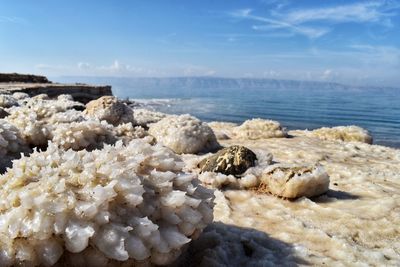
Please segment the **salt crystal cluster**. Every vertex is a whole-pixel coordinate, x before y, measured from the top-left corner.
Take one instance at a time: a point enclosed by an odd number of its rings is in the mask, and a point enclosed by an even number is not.
[[[133,116],[133,110],[124,103],[120,101],[114,96],[104,96],[98,99],[93,100],[86,104],[86,108],[84,113],[89,116],[100,120],[104,120],[111,124],[116,125],[123,123],[133,122],[134,117]]]
[[[42,146],[46,145],[49,138],[50,132],[46,125],[45,121],[41,120],[40,116],[34,110],[24,106],[25,107],[16,107],[10,110],[10,115],[5,118],[6,121],[18,128],[23,138],[29,145],[36,146]]]
[[[336,140],[348,142],[354,141],[372,144],[372,137],[367,130],[357,126],[338,126],[333,128],[325,127],[321,128],[311,131],[306,131],[306,135],[319,138],[325,140]]]
[[[80,150],[84,149],[91,150],[95,149],[102,148],[104,144],[112,144],[116,142],[116,138],[115,138],[111,127],[106,123],[93,120],[87,120],[89,121],[76,122],[59,124],[51,133],[52,137],[52,142],[56,144],[66,150],[71,149],[76,150]]]
[[[13,167],[5,174],[0,177],[0,266],[48,266],[56,264],[62,266],[131,266],[151,264],[165,265],[170,263],[178,257],[183,247],[199,234],[213,219],[211,203],[213,196],[211,192],[199,185],[195,175],[182,172],[183,165],[178,156],[168,149],[159,145],[152,146],[141,140],[134,140],[126,147],[119,142],[114,146],[106,145],[103,149],[90,152],[59,149],[55,144],[50,143],[45,152],[35,152],[29,156],[15,161]]]
[[[113,132],[115,136],[119,139],[123,141],[124,144],[130,143],[129,142],[134,139],[149,137],[149,142],[154,142],[154,138],[148,135],[147,131],[142,127],[140,126],[133,126],[132,123],[124,123],[126,124],[121,124],[113,128]]]
[[[237,138],[248,139],[252,140],[268,138],[284,137],[288,136],[286,130],[281,126],[279,122],[271,120],[257,119],[252,119],[246,121],[239,126],[234,128],[233,132]]]
[[[178,154],[187,153],[194,154],[202,152],[207,152],[219,147],[219,145],[211,128],[207,124],[192,116],[187,114],[183,115],[172,115],[165,118],[156,123],[150,125],[149,129],[149,133],[155,137],[157,141],[170,148]]]
[[[5,168],[11,166],[11,160],[21,157],[21,153],[29,152],[29,148],[22,138],[20,134],[18,129],[4,120],[0,119],[0,170],[4,172]]]

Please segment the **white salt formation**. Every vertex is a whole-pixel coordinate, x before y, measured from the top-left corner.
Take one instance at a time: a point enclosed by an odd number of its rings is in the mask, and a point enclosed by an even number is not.
[[[321,128],[311,131],[295,131],[296,133],[303,132],[307,136],[316,137],[325,140],[329,140],[333,141],[337,140],[341,141],[350,142],[354,141],[372,144],[372,137],[367,130],[357,126],[339,126],[330,128],[326,127]]]
[[[197,184],[196,175],[181,172],[183,164],[171,150],[158,145],[152,146],[140,140],[134,140],[126,147],[120,142],[115,146],[105,146],[103,150],[83,151],[63,150],[51,143],[45,152],[35,152],[29,157],[24,157],[15,161],[12,169],[0,177],[0,266],[48,266],[56,264],[62,266],[131,266],[151,264],[165,265],[172,262],[180,255],[181,249],[200,233],[213,219],[211,204],[212,193]]]
[[[260,185],[262,172],[269,166],[271,165],[273,156],[266,150],[260,150],[256,149],[252,151],[254,151],[257,157],[257,162],[255,167],[248,168],[246,172],[239,176],[230,175],[226,175],[221,173],[209,172],[204,172],[199,175],[199,180],[205,185],[214,188],[244,189],[252,189]],[[190,158],[184,158],[186,164],[192,168],[197,165],[196,163],[196,159]]]
[[[162,113],[140,108],[141,109],[133,109],[134,118],[135,124],[144,127],[148,127],[149,124],[157,122],[169,115]]]
[[[52,136],[52,142],[56,144],[66,150],[70,149],[76,150],[80,150],[85,149],[90,151],[90,150],[102,148],[104,144],[112,144],[116,142],[116,139],[113,134],[112,129],[107,123],[92,120],[90,121],[75,122],[69,123],[59,124],[51,134]]]
[[[17,106],[18,104],[17,99],[16,99],[12,96],[8,95],[0,94],[0,107],[4,108],[8,108],[13,106]]]
[[[29,148],[22,138],[17,128],[4,120],[0,119],[0,171],[4,171],[6,167],[11,167],[11,160],[21,157],[21,153],[29,152]]]
[[[233,132],[237,138],[248,139],[252,140],[270,138],[282,137],[286,137],[287,133],[285,129],[281,126],[279,122],[271,120],[257,119],[252,119],[246,121],[239,126],[234,128]]]
[[[113,133],[118,139],[122,140],[124,144],[128,144],[131,140],[141,138],[149,137],[149,142],[154,142],[154,138],[148,135],[147,131],[142,127],[140,126],[133,126],[132,123],[124,123],[126,124],[121,124],[116,127],[113,128]]]
[[[185,114],[187,115],[172,115],[165,118],[156,123],[150,125],[149,133],[155,137],[158,142],[170,148],[179,154],[186,153],[194,154],[202,152],[206,152],[219,147],[219,145],[211,128],[207,124],[192,116]]]
[[[276,164],[267,168],[262,174],[258,188],[258,192],[267,192],[280,197],[288,198],[311,197],[320,195],[328,191],[329,187],[329,177],[323,167],[318,165],[314,167],[294,165]]]
[[[218,140],[224,140],[229,139],[234,135],[233,133],[233,129],[239,125],[235,124],[236,123],[222,122],[214,121],[207,124],[212,128]]]
[[[111,124],[116,125],[123,123],[128,123],[134,121],[133,112],[131,108],[121,101],[119,101],[116,97],[112,96],[104,96],[98,99],[93,100],[86,104],[86,108],[84,113],[89,116],[100,120],[104,120]]]
[[[20,92],[16,92],[12,94],[13,95],[11,96],[17,100],[21,100],[29,98],[29,95],[26,93]]]
[[[5,118],[6,121],[12,124],[17,127],[26,143],[33,146],[42,146],[46,145],[50,137],[50,132],[46,124],[38,115],[35,110],[33,110],[27,107],[16,107],[10,110],[10,115]],[[40,115],[43,116],[43,113]]]

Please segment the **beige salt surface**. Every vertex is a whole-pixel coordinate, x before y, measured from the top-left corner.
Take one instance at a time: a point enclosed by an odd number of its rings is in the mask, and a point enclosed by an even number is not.
[[[275,162],[285,163],[320,164],[324,166],[330,177],[330,189],[326,194],[313,198],[301,198],[294,201],[285,200],[268,194],[259,194],[250,190],[236,190],[216,191],[216,205],[214,209],[214,224],[208,227],[200,238],[190,246],[190,257],[196,259],[191,266],[268,266],[279,265],[288,266],[305,265],[328,266],[400,266],[400,150],[354,142],[342,143],[301,136],[292,138],[277,138],[252,141],[240,140],[219,140],[222,145],[243,145],[251,149],[264,149],[273,154]]]

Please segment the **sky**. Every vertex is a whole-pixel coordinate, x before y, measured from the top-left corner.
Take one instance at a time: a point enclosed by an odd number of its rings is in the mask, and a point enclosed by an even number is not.
[[[0,0],[0,72],[16,72],[42,74],[50,76],[60,76],[65,75],[151,77],[189,76],[241,77],[327,81],[358,85],[400,86],[400,0],[342,1],[257,0],[251,1],[195,0],[152,0],[134,1],[88,0],[84,1],[72,0],[37,0],[33,1],[11,0]]]

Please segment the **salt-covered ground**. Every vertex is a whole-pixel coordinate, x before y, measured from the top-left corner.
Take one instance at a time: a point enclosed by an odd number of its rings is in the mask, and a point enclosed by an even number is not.
[[[235,139],[219,140],[222,145],[242,145],[257,151],[264,150],[272,153],[276,162],[305,163],[311,164],[318,162],[324,166],[330,176],[330,189],[326,194],[313,198],[302,198],[292,201],[282,199],[266,194],[258,194],[253,191],[239,190],[216,191],[216,206],[214,210],[214,224],[195,242],[191,251],[201,256],[191,255],[197,260],[191,266],[266,266],[281,265],[285,266],[306,265],[329,266],[400,266],[400,151],[386,147],[357,143],[346,143],[338,141],[323,141],[319,139],[302,136],[295,136],[291,138],[276,138],[256,140],[241,140]]]
[[[240,126],[230,123],[205,123],[188,115],[174,116],[143,110],[132,110],[116,99],[107,97],[85,107],[67,95],[51,100],[43,94],[30,99],[26,94],[0,95],[0,106],[4,112],[0,125],[0,169],[5,172],[0,178],[0,205],[0,266],[32,266],[74,264],[78,266],[150,266],[155,263],[166,264],[179,257],[171,266],[292,266],[305,265],[328,266],[400,266],[400,150],[367,144],[373,140],[367,131],[353,126],[322,129],[318,131],[286,131],[279,122],[255,119]],[[320,196],[287,200],[256,189],[266,170],[274,166],[305,166],[311,170],[303,177],[295,175],[293,179],[322,182],[325,190],[329,178],[329,190]],[[199,173],[198,163],[220,146],[242,145],[254,151],[259,161],[240,178],[212,173]],[[112,193],[107,201],[95,201],[86,190],[107,187]],[[85,230],[74,230],[78,219],[90,224],[90,236],[80,240]],[[79,249],[69,246],[72,232],[76,234]],[[299,192],[313,183],[300,183],[290,191]],[[110,213],[104,222],[95,219],[100,211]],[[202,186],[214,188],[215,206],[212,212],[212,194]],[[91,215],[79,212],[83,208],[95,205],[101,205],[93,209],[85,208]],[[54,223],[54,219],[71,222],[71,226]],[[133,219],[147,222],[139,227]],[[109,235],[101,229],[112,228]],[[67,201],[72,203],[66,208],[62,204]],[[32,217],[23,215],[33,213],[40,215]],[[24,152],[26,157],[18,159]]]

